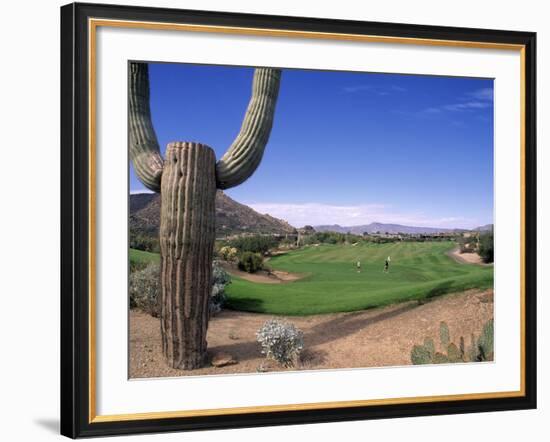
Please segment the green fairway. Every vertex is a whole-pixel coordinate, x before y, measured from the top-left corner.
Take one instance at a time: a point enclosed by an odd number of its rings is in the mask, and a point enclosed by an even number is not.
[[[130,248],[129,251],[129,258],[131,263],[138,264],[147,264],[151,262],[160,262],[160,255],[158,254]]]
[[[445,253],[456,246],[451,242],[403,242],[386,244],[329,245],[311,246],[272,258],[268,263],[272,268],[307,275],[301,280],[279,284],[268,284],[254,283],[235,277],[227,289],[228,298],[227,306],[232,309],[284,315],[302,315],[359,310],[404,301],[431,297],[472,288],[487,288],[493,285],[493,267],[457,263]],[[384,262],[387,256],[391,256],[390,273],[383,273]],[[356,263],[361,260],[361,273],[357,272]]]

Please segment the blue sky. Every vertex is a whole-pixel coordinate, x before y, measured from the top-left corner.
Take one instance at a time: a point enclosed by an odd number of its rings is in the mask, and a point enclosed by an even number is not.
[[[284,69],[273,129],[261,164],[253,176],[243,184],[226,192],[229,196],[261,212],[285,219],[295,226],[327,224],[355,225],[382,222],[422,226],[470,228],[493,222],[493,80],[467,78],[297,70]],[[249,68],[174,64],[150,64],[151,109],[153,122],[162,151],[169,141],[198,141],[210,145],[220,159],[237,134],[249,99],[253,70]],[[133,193],[144,190],[130,166],[130,188]]]

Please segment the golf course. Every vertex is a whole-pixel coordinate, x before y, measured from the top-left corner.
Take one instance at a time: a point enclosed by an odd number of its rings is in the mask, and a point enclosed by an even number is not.
[[[297,274],[302,277],[295,281],[278,284],[267,284],[249,281],[237,276],[232,276],[232,282],[227,288],[227,308],[244,311],[293,316],[355,311],[406,301],[431,298],[447,293],[458,292],[473,288],[486,289],[493,285],[493,267],[459,263],[446,254],[455,247],[455,242],[441,242],[400,242],[385,244],[368,243],[309,246],[270,258],[268,265],[273,269]],[[158,260],[158,254],[130,250],[130,260],[144,262]],[[391,257],[389,272],[384,272],[384,263],[387,256]],[[357,271],[356,262],[361,262],[361,272]]]
[[[160,255],[156,253],[149,252],[136,249],[129,249],[129,258],[131,263],[138,264],[147,264],[151,262],[160,262]]]
[[[234,277],[232,283],[228,288],[228,307],[239,310],[286,315],[305,315],[362,310],[409,300],[428,298],[447,293],[461,291],[472,288],[487,288],[493,285],[493,268],[458,263],[446,254],[456,246],[451,242],[406,242],[389,244],[325,245],[305,248],[272,258],[268,263],[273,269],[302,274],[303,278],[294,282],[276,285],[255,283]],[[385,258],[392,257],[388,274],[383,271]],[[361,271],[357,272],[356,261],[361,261]]]

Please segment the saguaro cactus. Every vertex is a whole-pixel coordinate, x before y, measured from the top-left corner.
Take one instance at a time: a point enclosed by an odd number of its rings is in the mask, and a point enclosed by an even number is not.
[[[161,194],[161,219],[160,230],[162,295],[161,300],[161,331],[163,352],[170,367],[181,369],[193,369],[203,365],[207,346],[206,338],[209,316],[209,299],[211,287],[211,272],[213,249],[215,237],[215,201],[216,189],[226,189],[240,184],[250,177],[259,165],[272,128],[281,74],[280,69],[260,68],[255,70],[250,101],[239,134],[228,150],[217,163],[212,149],[204,144],[185,142],[175,142],[168,145],[163,161],[150,115],[148,65],[144,63],[131,63],[129,83],[129,113],[130,157],[138,177],[146,187]]]

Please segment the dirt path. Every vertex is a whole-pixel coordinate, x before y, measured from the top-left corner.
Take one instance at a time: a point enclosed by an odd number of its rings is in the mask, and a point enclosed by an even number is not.
[[[239,278],[247,280],[251,282],[269,284],[277,284],[295,281],[303,278],[305,275],[276,270],[269,272],[262,270],[252,274],[240,270],[232,265],[222,261],[221,265],[230,275],[239,277]]]
[[[471,290],[461,293],[442,296],[422,305],[412,302],[358,312],[287,318],[304,332],[305,349],[297,370],[392,366],[410,364],[410,352],[414,344],[422,343],[425,337],[431,337],[439,344],[439,322],[444,321],[448,324],[452,341],[457,342],[462,335],[469,344],[471,334],[479,335],[484,324],[493,317],[493,291]],[[211,319],[208,333],[209,357],[224,352],[238,360],[238,364],[221,367],[206,366],[198,370],[186,371],[175,370],[165,365],[161,352],[159,320],[141,312],[132,310],[130,314],[130,378],[241,373],[250,373],[267,370],[283,370],[275,364],[264,360],[254,334],[271,315],[258,314],[226,310]]]
[[[475,264],[483,266],[489,266],[493,263],[484,263],[478,253],[460,253],[460,249],[458,247],[450,251],[446,254],[456,261],[460,263],[467,264]]]

